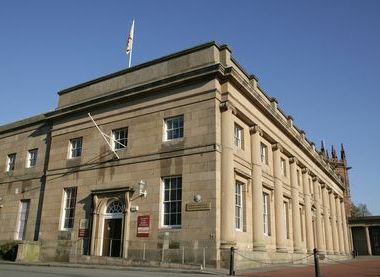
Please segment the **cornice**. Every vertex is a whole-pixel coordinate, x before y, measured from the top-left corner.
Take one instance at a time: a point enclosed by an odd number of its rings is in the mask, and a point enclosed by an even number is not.
[[[294,143],[302,149],[313,162],[317,164],[320,169],[333,180],[343,191],[345,190],[343,184],[336,173],[330,168],[328,163],[324,162],[315,150],[314,143],[307,140],[305,133],[302,129],[297,128],[293,123],[293,120],[288,120],[288,116],[283,111],[279,111],[278,106],[275,110],[272,103],[276,103],[275,99],[270,97],[258,86],[262,93],[257,92],[253,85],[243,78],[234,68],[230,67],[225,70],[227,77],[249,97],[263,113],[272,119],[276,126],[286,133]],[[264,101],[263,95],[268,100]],[[249,75],[245,77],[249,78]]]
[[[213,46],[217,47],[220,50],[228,48],[228,45],[219,45],[214,41],[210,41],[203,44],[199,45],[177,52],[156,59],[122,70],[106,75],[100,77],[65,89],[58,92],[58,95],[62,95],[81,88],[97,83],[119,76],[124,74],[138,70],[142,68],[146,67],[162,62],[185,55]]]
[[[220,64],[213,64],[211,65],[199,68],[157,80],[153,82],[149,82],[131,88],[119,90],[98,97],[87,99],[82,102],[73,105],[67,106],[61,108],[46,114],[51,119],[56,119],[65,116],[70,113],[84,111],[99,107],[105,107],[103,106],[117,101],[118,102],[127,99],[140,97],[145,94],[155,90],[162,90],[171,87],[177,86],[196,80],[217,78],[215,77],[224,75],[224,67]]]

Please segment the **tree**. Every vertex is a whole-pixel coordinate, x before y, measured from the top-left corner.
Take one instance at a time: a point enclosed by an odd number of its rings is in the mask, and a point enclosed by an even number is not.
[[[368,208],[366,204],[362,203],[360,203],[356,205],[354,203],[352,206],[352,216],[355,217],[360,217],[371,216],[371,213]]]

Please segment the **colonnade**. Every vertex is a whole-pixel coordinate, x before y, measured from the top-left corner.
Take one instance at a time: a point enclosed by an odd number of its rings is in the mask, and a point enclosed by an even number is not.
[[[297,157],[289,157],[292,213],[289,219],[292,221],[293,231],[291,239],[293,243],[293,249],[289,249],[286,233],[284,206],[284,190],[281,171],[281,157],[283,149],[279,142],[272,144],[273,168],[273,178],[274,182],[273,191],[274,202],[272,215],[276,225],[271,227],[274,232],[276,252],[288,252],[292,250],[297,253],[312,253],[314,247],[321,251],[330,254],[349,254],[347,227],[343,198],[335,192],[329,185],[325,183],[310,169],[299,163]],[[221,241],[226,244],[235,242],[234,208],[234,187],[234,152],[233,137],[234,119],[233,115],[236,111],[233,106],[226,102],[221,105],[221,132],[222,138],[221,171],[222,175],[221,184]],[[252,207],[252,241],[253,249],[259,251],[265,251],[267,243],[264,233],[263,212],[263,167],[260,155],[263,132],[257,124],[250,127],[251,164]],[[300,208],[300,186],[299,181],[303,183],[303,205],[305,213],[305,243],[302,242],[302,232]],[[313,180],[312,184],[314,193],[312,197],[309,185],[309,177]],[[297,172],[297,167],[301,168],[302,176],[298,179]],[[313,214],[315,214],[315,230],[313,226]]]

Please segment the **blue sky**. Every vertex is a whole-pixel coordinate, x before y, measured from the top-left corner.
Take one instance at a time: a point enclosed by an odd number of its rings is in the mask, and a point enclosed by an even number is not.
[[[247,71],[258,76],[262,87],[272,96],[277,98],[281,107],[295,118],[296,125],[305,130],[308,138],[318,144],[323,139],[330,148],[333,143],[337,148],[343,141],[351,167],[350,176],[353,201],[357,203],[366,203],[373,214],[380,214],[380,179],[377,175],[379,168],[377,163],[380,156],[379,143],[380,98],[379,94],[380,66],[380,0],[329,0],[313,1],[309,0],[223,1],[145,1],[100,1],[96,0],[34,1],[5,0],[0,2],[0,125],[54,109],[57,103],[57,92],[73,85],[126,68],[129,62],[124,49],[132,19],[136,18],[133,64],[137,64],[212,40],[230,45],[233,55]]]

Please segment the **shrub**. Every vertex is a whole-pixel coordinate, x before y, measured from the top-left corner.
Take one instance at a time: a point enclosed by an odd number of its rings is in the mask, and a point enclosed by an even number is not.
[[[15,261],[17,256],[17,250],[18,246],[17,243],[13,242],[10,242],[0,245],[0,258],[5,259],[3,260]]]

